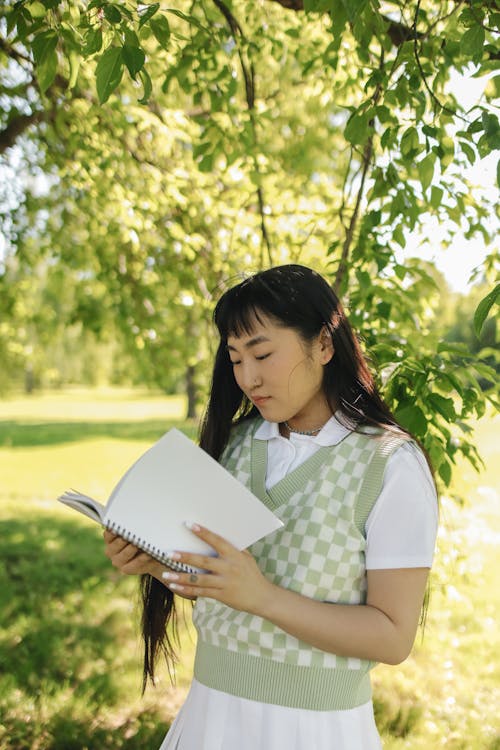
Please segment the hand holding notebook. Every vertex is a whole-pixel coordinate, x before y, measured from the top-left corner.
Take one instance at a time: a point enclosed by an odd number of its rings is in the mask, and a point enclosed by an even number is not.
[[[58,500],[82,513],[111,531],[121,536],[170,568],[183,570],[188,567],[168,558],[168,553],[177,550],[214,555],[213,549],[189,532],[185,525],[186,521],[195,521],[225,538],[239,549],[244,549],[257,540],[281,527],[282,523],[263,503],[218,463],[177,429],[171,429],[133,464],[116,485],[105,506],[93,499],[72,490],[64,493]]]

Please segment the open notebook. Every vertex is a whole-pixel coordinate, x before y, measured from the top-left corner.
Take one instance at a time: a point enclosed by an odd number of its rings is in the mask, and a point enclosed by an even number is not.
[[[167,552],[176,550],[215,555],[214,550],[191,533],[185,526],[186,521],[198,523],[225,538],[239,549],[244,549],[257,540],[281,527],[282,523],[265,505],[216,461],[177,429],[172,429],[142,455],[128,470],[113,490],[105,506],[93,499],[73,490],[65,492],[57,500],[75,509],[136,545],[164,564],[174,569],[192,571],[190,567],[169,558]]]

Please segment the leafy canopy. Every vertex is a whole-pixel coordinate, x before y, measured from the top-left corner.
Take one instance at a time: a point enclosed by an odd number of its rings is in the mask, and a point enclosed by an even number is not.
[[[205,386],[204,363],[211,347],[209,311],[223,284],[240,272],[291,260],[310,263],[331,277],[381,374],[387,397],[399,418],[424,442],[443,481],[448,484],[457,452],[478,463],[466,420],[485,411],[484,385],[493,382],[494,371],[465,347],[443,341],[431,323],[439,311],[441,290],[433,269],[418,261],[404,261],[401,252],[415,236],[423,236],[429,215],[445,227],[444,246],[458,234],[492,244],[497,203],[467,182],[467,168],[500,148],[498,52],[499,10],[495,1],[383,2],[372,0],[242,0],[189,3],[75,2],[12,2],[3,13],[0,40],[3,61],[0,148],[7,163],[15,145],[22,144],[23,170],[31,175],[42,169],[51,187],[37,196],[29,189],[3,219],[10,252],[3,275],[45,273],[57,266],[72,279],[74,305],[67,318],[103,332],[113,324],[144,379],[170,387],[185,366],[196,367]],[[467,112],[449,83],[459,74],[487,80],[482,98]],[[477,331],[499,303],[497,286],[479,306],[476,315]],[[481,272],[486,282],[494,277],[498,255],[492,250]]]

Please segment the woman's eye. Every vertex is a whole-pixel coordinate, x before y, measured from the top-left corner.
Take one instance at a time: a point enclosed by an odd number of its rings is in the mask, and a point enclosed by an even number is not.
[[[270,355],[270,353],[260,356],[257,356],[256,359],[259,360],[263,360],[269,357]]]
[[[235,366],[240,364],[240,361],[236,361],[230,360],[231,365],[234,366]]]

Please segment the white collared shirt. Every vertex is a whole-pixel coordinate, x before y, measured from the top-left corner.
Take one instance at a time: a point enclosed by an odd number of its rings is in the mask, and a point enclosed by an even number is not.
[[[438,508],[435,487],[425,457],[413,443],[406,443],[393,452],[388,460],[381,492],[367,520],[365,528],[367,541],[366,554],[366,569],[381,569],[415,567],[430,567],[433,559],[438,521]],[[336,445],[349,433],[349,429],[332,416],[315,437],[291,432],[289,440],[280,435],[278,423],[264,421],[255,434],[256,438],[268,441],[268,462],[266,478],[266,489],[270,488],[316,452],[320,447]]]

